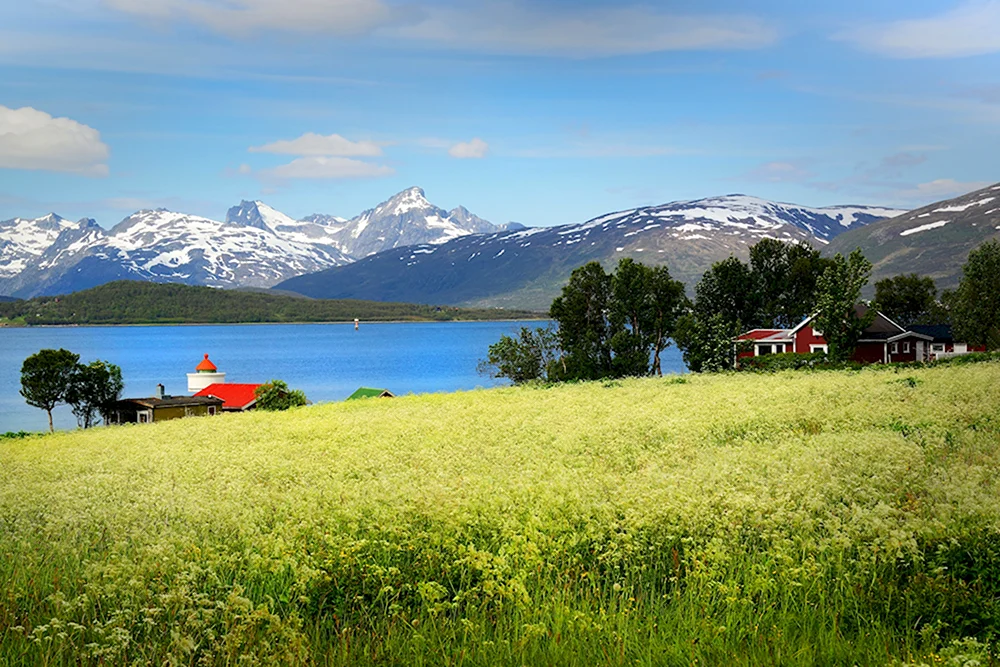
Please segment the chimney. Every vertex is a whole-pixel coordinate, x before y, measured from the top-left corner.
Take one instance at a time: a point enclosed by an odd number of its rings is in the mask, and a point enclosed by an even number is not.
[[[161,400],[165,398],[165,388],[163,384],[157,384],[156,394],[156,398]]]

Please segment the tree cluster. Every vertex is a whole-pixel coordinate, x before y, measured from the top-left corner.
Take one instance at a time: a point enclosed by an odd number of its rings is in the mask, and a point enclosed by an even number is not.
[[[42,297],[0,304],[0,319],[22,321],[28,325],[95,324],[302,322],[348,322],[358,318],[364,321],[425,321],[523,319],[536,317],[538,313],[496,309],[460,309],[455,307],[349,300],[324,300],[253,291],[231,290],[176,284],[162,284],[134,281],[116,281],[95,288],[57,297]]]
[[[518,384],[538,379],[550,381],[585,380],[662,374],[660,358],[672,338],[677,320],[690,307],[681,282],[672,279],[666,266],[649,267],[627,258],[621,260],[613,273],[608,274],[598,262],[591,262],[573,271],[568,283],[551,305],[550,316],[559,325],[556,330],[522,328],[517,337],[505,336],[489,348],[488,358],[480,367],[495,377],[505,377]]]
[[[693,372],[733,369],[735,362],[733,339],[741,333],[753,328],[785,328],[793,326],[816,310],[821,277],[839,261],[821,257],[819,252],[807,246],[770,239],[764,239],[751,247],[749,264],[733,257],[714,264],[695,287],[695,299],[690,312],[678,323],[676,341],[683,353],[685,362]]]
[[[255,390],[256,408],[260,410],[275,411],[287,410],[293,407],[303,406],[307,404],[307,398],[302,390],[290,390],[286,382],[275,379],[260,386]]]
[[[50,432],[54,430],[52,411],[58,404],[69,404],[81,428],[89,428],[97,424],[99,419],[109,424],[112,413],[124,387],[121,370],[117,365],[98,360],[87,364],[79,364],[79,355],[61,348],[57,350],[44,349],[24,360],[21,370],[21,394],[29,405],[43,409],[47,412]]]
[[[879,310],[905,328],[920,324],[952,324],[956,338],[991,350],[1000,348],[1000,241],[988,241],[970,254],[959,289],[938,295],[933,279],[912,274],[885,279],[875,284],[876,300],[865,309],[861,297],[873,267],[858,248],[849,255],[825,258],[808,246],[765,239],[751,247],[749,264],[733,256],[713,265],[696,285],[694,302],[687,300],[682,283],[672,280],[667,267],[649,267],[625,258],[610,275],[596,261],[576,269],[549,311],[558,329],[522,328],[516,336],[505,336],[491,348],[480,369],[518,384],[535,380],[586,380],[660,373],[660,355],[673,338],[682,353],[691,372],[715,372],[734,368],[739,349],[733,340],[750,329],[788,329],[812,314],[814,328],[821,332],[828,345],[827,360],[847,361]]]

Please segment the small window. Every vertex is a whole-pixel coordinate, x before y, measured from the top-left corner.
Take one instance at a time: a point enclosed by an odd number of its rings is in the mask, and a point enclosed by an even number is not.
[[[943,353],[945,350],[945,346],[942,344],[934,344],[930,347],[932,351],[938,353]]]
[[[816,337],[821,337],[823,336],[823,332],[818,329],[814,328],[813,329],[813,335]]]
[[[891,353],[894,354],[898,354],[899,352],[899,344],[895,342],[891,344]]]
[[[757,356],[764,356],[772,354],[772,345],[759,345],[757,348]]]
[[[903,345],[903,353],[910,353],[911,349],[910,344],[909,342],[904,342]]]
[[[208,411],[209,416],[213,416],[216,415],[216,407],[214,406],[209,406]]]
[[[149,419],[148,418],[148,414],[145,412],[142,412],[138,413],[138,423],[148,423]]]
[[[827,345],[812,344],[814,345],[810,345],[810,353],[827,353],[828,349]]]
[[[775,345],[774,350],[775,354],[780,354],[784,353],[784,345],[782,344],[779,344]]]

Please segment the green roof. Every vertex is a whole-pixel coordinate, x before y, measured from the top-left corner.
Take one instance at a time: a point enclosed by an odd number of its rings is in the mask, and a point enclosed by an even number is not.
[[[347,400],[351,400],[364,398],[383,397],[393,397],[394,395],[386,389],[363,387],[361,387],[352,394]]]

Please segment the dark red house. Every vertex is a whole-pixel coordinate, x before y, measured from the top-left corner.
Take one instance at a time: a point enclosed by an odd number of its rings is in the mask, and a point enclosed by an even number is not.
[[[945,355],[961,354],[980,350],[964,344],[956,344],[951,338],[950,327],[918,327],[904,328],[880,312],[876,312],[875,321],[863,332],[851,360],[867,363],[884,363],[931,360]],[[804,354],[828,351],[828,345],[821,332],[812,327],[813,317],[808,317],[793,329],[755,329],[739,336],[736,341],[751,341],[750,349],[738,351],[738,359],[782,353]],[[855,310],[860,318],[869,310],[866,305],[857,305]]]

